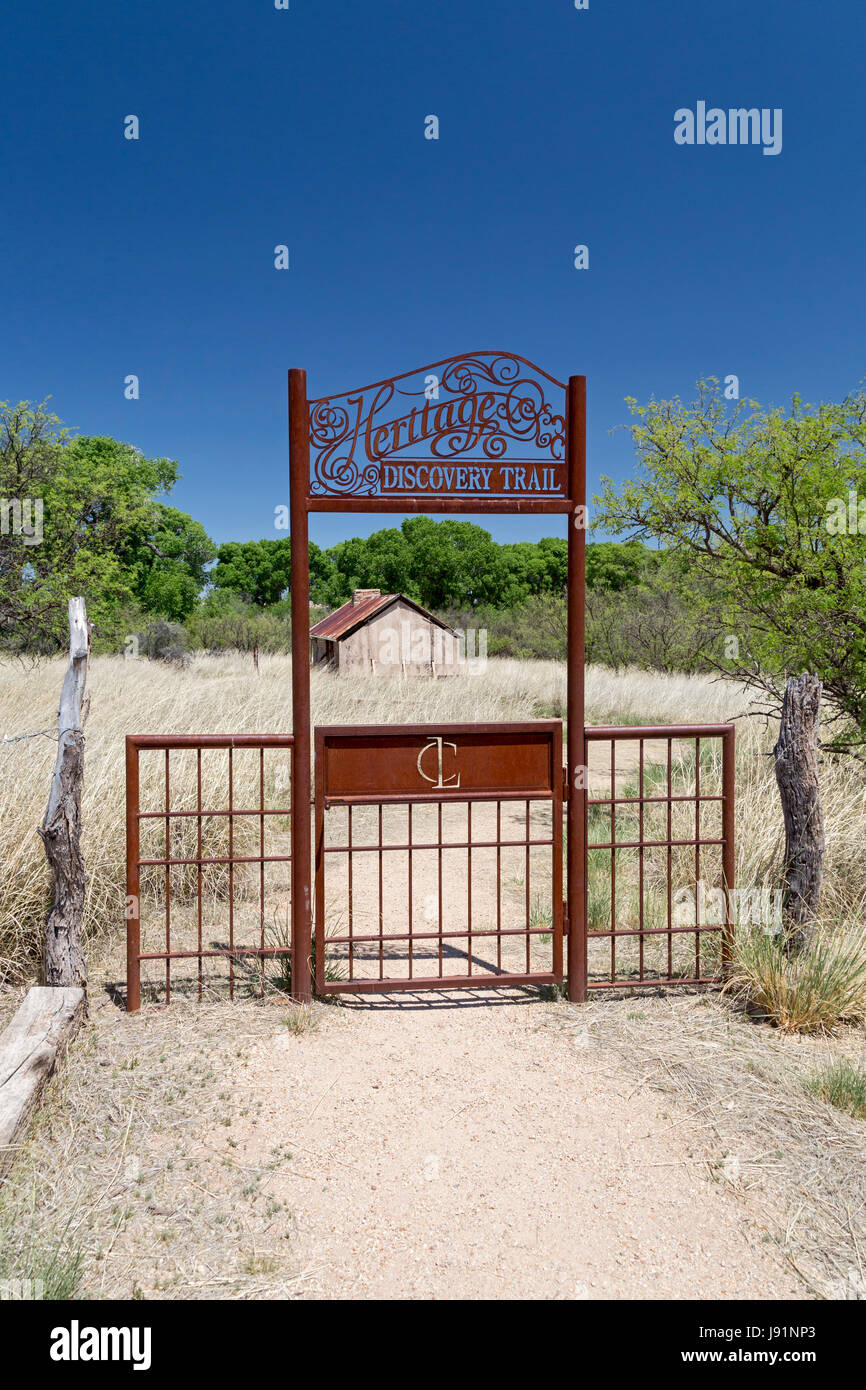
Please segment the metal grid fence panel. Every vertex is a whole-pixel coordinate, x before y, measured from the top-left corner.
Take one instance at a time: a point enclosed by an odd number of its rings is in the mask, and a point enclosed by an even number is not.
[[[587,784],[585,799],[584,945],[588,989],[681,984],[711,984],[722,978],[729,960],[733,917],[731,902],[734,872],[734,728],[733,724],[586,728]]]
[[[291,955],[290,834],[293,799],[293,739],[291,735],[128,736],[126,740],[126,838],[127,1010],[140,1008],[142,975],[156,968],[160,980],[145,979],[147,990],[169,1004],[173,991],[202,998],[219,986],[212,972],[223,961],[228,969],[220,979],[232,999],[238,986],[265,995],[265,961],[284,962],[284,975]]]

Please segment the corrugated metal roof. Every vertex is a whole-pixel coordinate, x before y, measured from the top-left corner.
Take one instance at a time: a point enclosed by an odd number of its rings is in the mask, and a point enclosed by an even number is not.
[[[335,639],[347,635],[348,632],[368,619],[375,613],[399,596],[391,593],[365,599],[356,604],[350,600],[332,613],[319,621],[310,630],[310,636]]]
[[[401,600],[425,618],[447,631],[454,632],[452,628],[403,594],[388,594],[363,600],[357,604],[350,600],[310,628],[310,637],[338,640],[345,637],[368,620],[375,614],[397,600]]]

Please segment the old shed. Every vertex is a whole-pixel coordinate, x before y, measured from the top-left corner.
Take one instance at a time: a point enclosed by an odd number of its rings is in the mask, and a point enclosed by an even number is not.
[[[343,675],[364,671],[384,674],[421,674],[441,676],[457,674],[460,652],[460,640],[458,632],[402,594],[382,594],[379,589],[359,589],[354,592],[352,599],[314,625],[310,631],[313,665],[328,667]]]

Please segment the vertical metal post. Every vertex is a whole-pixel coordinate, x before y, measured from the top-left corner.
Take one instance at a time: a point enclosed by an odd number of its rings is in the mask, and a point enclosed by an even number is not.
[[[127,736],[125,748],[126,796],[126,903],[127,953],[127,1012],[137,1012],[140,1007],[140,877],[139,776],[139,750],[133,739]]]
[[[325,916],[325,843],[324,786],[324,765],[323,736],[317,731],[316,742],[315,775],[315,816],[314,820],[315,832],[315,919],[319,927],[319,940],[315,966],[315,979],[316,989],[319,994],[324,992],[326,963],[325,954],[324,922]],[[351,818],[351,805],[347,813]]]
[[[735,845],[734,841],[735,825],[735,725],[730,725],[723,734],[722,757],[722,817],[723,855],[722,870],[725,890],[726,922],[722,938],[722,974],[726,974],[730,966],[734,928],[733,891],[735,887]]]
[[[292,368],[289,372],[289,424],[293,731],[294,739],[291,835],[292,843],[292,993],[299,1002],[309,1002],[312,996],[311,979],[312,936],[311,901],[311,776],[309,582],[308,504],[310,476],[309,415],[306,391],[306,371]]]
[[[568,996],[573,1003],[585,1001],[587,989],[586,888],[586,756],[584,690],[585,638],[586,484],[586,377],[570,376],[568,382],[566,406],[566,454],[568,493],[572,506],[568,519],[567,660],[567,762],[568,773],[566,877],[569,927],[567,956]]]

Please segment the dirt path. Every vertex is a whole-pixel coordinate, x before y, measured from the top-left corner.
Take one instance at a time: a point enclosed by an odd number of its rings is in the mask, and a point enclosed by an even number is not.
[[[689,1144],[690,1127],[666,1099],[646,1090],[635,1093],[633,1080],[596,1054],[575,1011],[530,993],[462,994],[380,998],[317,1011],[319,1029],[296,1037],[285,1030],[250,1045],[238,1076],[238,1102],[252,1119],[232,1126],[236,1159],[261,1169],[273,1152],[290,1150],[293,1162],[274,1171],[267,1192],[294,1212],[293,1254],[303,1271],[302,1296],[336,1298],[679,1298],[804,1296],[800,1284],[779,1264],[737,1198],[707,1176],[706,1152]]]

